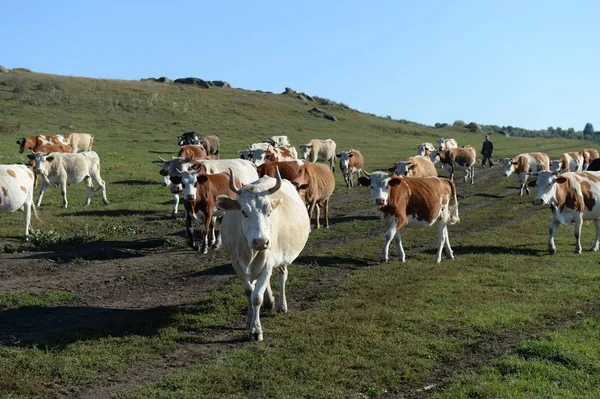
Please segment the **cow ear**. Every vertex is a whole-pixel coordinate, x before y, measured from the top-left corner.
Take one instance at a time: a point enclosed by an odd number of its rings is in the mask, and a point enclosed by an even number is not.
[[[225,195],[219,195],[216,199],[216,207],[221,210],[224,211],[233,211],[240,210],[241,206],[238,201],[235,200]]]
[[[363,176],[360,176],[358,179],[358,184],[361,186],[370,186],[371,182],[371,179],[367,177]]]
[[[349,153],[348,157],[351,158],[353,157],[353,153]]]
[[[47,162],[52,162],[54,159],[54,157],[52,156],[48,157],[46,159]]]
[[[563,176],[560,176],[555,179],[554,180],[555,183],[561,184],[566,182],[567,180],[567,178]]]
[[[341,153],[339,153],[337,154],[336,155],[337,158],[341,158]]]
[[[392,187],[400,185],[402,182],[402,178],[396,177],[391,177],[388,183],[389,188],[390,187]]]
[[[271,204],[272,210],[276,209],[277,207],[283,203],[283,199],[281,198],[277,199],[275,199],[271,200]]]
[[[206,174],[201,174],[197,176],[197,182],[201,184],[205,184],[208,180],[208,178]]]
[[[393,172],[392,173],[396,171],[397,166],[395,166],[393,167],[388,169],[389,172]]]
[[[518,165],[518,161],[512,161],[512,165],[516,165],[514,166]]]
[[[407,170],[409,170],[415,167],[416,165],[412,163],[408,163],[407,166]]]
[[[537,180],[531,180],[533,181],[529,181],[528,184],[529,187],[533,187],[537,186]]]
[[[296,189],[299,190],[307,189],[309,188],[309,184],[305,183],[303,184],[296,184]]]
[[[33,154],[27,154],[27,158],[31,160],[34,160],[35,159],[35,155]]]

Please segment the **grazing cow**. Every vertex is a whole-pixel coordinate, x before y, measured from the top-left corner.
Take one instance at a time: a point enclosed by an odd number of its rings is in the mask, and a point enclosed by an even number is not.
[[[68,204],[67,197],[67,184],[75,184],[85,180],[87,187],[88,195],[84,206],[89,206],[93,192],[93,180],[100,186],[104,203],[108,204],[105,184],[100,175],[100,161],[96,152],[90,151],[91,152],[71,153],[67,153],[53,152],[48,154],[42,153],[28,154],[29,159],[35,159],[36,165],[36,172],[43,177],[39,197],[36,204],[39,208],[46,188],[50,185],[59,185],[63,198],[63,207],[67,208]]]
[[[248,301],[247,328],[250,338],[260,341],[264,338],[260,319],[260,308],[265,297],[267,307],[273,307],[274,299],[270,285],[270,278],[274,269],[280,273],[280,298],[276,308],[280,311],[287,312],[287,303],[285,293],[285,285],[288,274],[288,267],[300,253],[306,244],[310,230],[310,223],[305,205],[291,183],[283,179],[278,175],[276,179],[266,176],[250,184],[238,189],[235,185],[232,172],[230,179],[230,188],[239,195],[237,199],[224,196],[217,197],[217,207],[225,212],[220,228],[223,239],[223,246],[231,258],[232,265],[241,281]]]
[[[177,157],[181,157],[190,159],[206,159],[207,157],[206,149],[201,145],[183,145],[178,153]]]
[[[562,153],[559,160],[551,160],[550,170],[556,173],[572,172],[581,171],[583,168],[583,158],[580,153],[574,152]]]
[[[435,151],[435,148],[432,143],[426,142],[423,143],[418,145],[417,148],[417,155],[425,156],[429,156],[431,152]]]
[[[476,161],[476,151],[474,147],[468,145],[461,148],[451,148],[440,153],[440,163],[449,165],[450,171],[450,180],[453,180],[454,170],[457,168],[464,168],[465,172],[464,177],[464,182],[467,182],[470,176],[470,183],[474,184],[474,168]]]
[[[437,140],[438,146],[438,151],[442,152],[443,151],[453,148],[459,148],[455,139],[448,139],[440,138]]]
[[[270,144],[275,147],[286,146],[291,146],[290,142],[289,141],[288,136],[282,135],[278,135],[280,136],[272,136],[266,140],[265,141],[265,142]]]
[[[23,208],[25,215],[25,230],[24,235],[28,238],[31,221],[31,211],[36,212],[33,200],[34,174],[27,165],[12,164],[14,165],[0,165],[0,212],[13,212],[19,209]]]
[[[305,159],[313,163],[320,161],[329,162],[330,168],[335,173],[335,167],[334,163],[336,152],[336,143],[330,139],[322,140],[316,139],[312,139],[309,143],[300,145],[302,159]]]
[[[196,131],[191,131],[184,133],[177,137],[179,147],[180,146],[181,147],[185,145],[200,145],[200,139]]]
[[[67,141],[72,148],[73,148],[73,152],[84,151],[92,151],[94,136],[90,134],[84,133],[72,133],[68,136]],[[37,150],[35,152],[43,152]]]
[[[507,177],[514,172],[520,184],[520,195],[523,195],[524,189],[529,195],[530,191],[527,185],[528,174],[544,171],[549,171],[549,158],[545,153],[537,152],[530,153],[524,153],[511,158],[504,158],[504,176]]]
[[[435,167],[428,156],[413,156],[395,164],[395,166],[389,170],[399,176],[418,177],[437,177],[437,171]]]
[[[549,230],[548,248],[551,253],[556,253],[556,246],[554,240],[554,234],[560,222],[567,226],[574,222],[574,234],[576,242],[575,253],[582,253],[580,238],[582,225],[584,220],[593,220],[596,228],[596,235],[592,251],[598,251],[600,243],[600,172],[583,171],[579,172],[569,172],[556,176],[552,172],[542,171],[538,175],[536,184],[538,188],[537,196],[533,203],[537,205],[551,204],[552,212],[552,217]]]
[[[583,158],[583,170],[587,170],[588,165],[595,159],[599,158],[599,154],[597,150],[593,149],[584,149],[580,151],[580,153]]]
[[[216,198],[220,195],[226,195],[232,198],[236,198],[237,194],[230,189],[229,184],[230,175],[226,172],[211,174],[199,173],[195,171],[182,171],[181,176],[183,191],[184,203],[186,210],[186,237],[188,245],[195,251],[200,250],[194,239],[194,220],[204,223],[203,238],[201,250],[202,254],[207,254],[209,244],[215,248],[219,248],[221,244],[220,234],[215,234],[215,229],[216,219],[223,214],[216,209]],[[239,181],[236,177],[236,186],[239,186]],[[201,217],[199,221],[198,213]]]
[[[352,174],[357,174],[357,180],[360,176],[361,171],[364,166],[364,161],[361,152],[357,150],[352,149],[349,151],[343,151],[335,155],[340,159],[340,168],[347,186],[349,188],[353,187]]]
[[[70,145],[62,135],[49,136],[41,135],[37,136],[32,136],[18,139],[16,143],[19,144],[19,152],[22,153],[26,150],[31,150],[35,151],[38,146],[45,145],[53,145],[57,144]]]
[[[271,147],[266,150],[256,149],[252,158],[252,162],[257,166],[261,165],[267,162],[292,161],[297,159],[297,152],[295,148],[291,146]]]
[[[259,177],[268,176],[272,177],[276,177],[278,170],[282,178],[286,179],[291,182],[295,180],[299,173],[301,167],[305,162],[302,160],[298,160],[294,161],[272,162],[263,164],[257,167],[257,172]]]
[[[405,252],[403,248],[401,237],[401,231],[402,227],[413,228],[429,227],[438,222],[439,227],[438,250],[434,259],[438,264],[441,260],[442,248],[450,259],[454,258],[448,236],[447,225],[459,222],[458,205],[455,186],[453,182],[449,180],[435,177],[421,178],[400,177],[394,176],[388,180],[388,197],[387,204],[380,209],[384,212],[385,238],[385,243],[380,256],[381,261],[387,262],[390,245],[395,236],[398,246],[398,261],[405,262]]]
[[[292,182],[296,187],[302,200],[308,205],[308,209],[309,219],[312,219],[315,208],[317,208],[316,221],[316,229],[320,229],[319,217],[320,219],[320,208],[323,209],[325,225],[329,229],[328,214],[328,208],[329,200],[335,188],[335,177],[329,168],[325,165],[306,162],[300,168],[298,175]]]
[[[359,177],[358,181],[359,185],[364,186],[370,187],[370,191],[372,200],[375,205],[382,206],[387,204],[388,194],[388,183],[390,176],[388,172],[379,171],[368,173],[363,169],[364,176]]]
[[[202,136],[200,139],[200,144],[205,148],[207,155],[215,155],[220,160],[220,139],[218,135],[209,135],[207,136]]]

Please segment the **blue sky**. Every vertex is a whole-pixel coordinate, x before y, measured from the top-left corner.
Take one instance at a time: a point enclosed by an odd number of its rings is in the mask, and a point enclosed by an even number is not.
[[[238,88],[282,92],[285,87],[345,103],[361,111],[429,124],[458,120],[541,129],[551,126],[581,130],[590,121],[599,131],[600,47],[600,1],[507,0],[447,1],[249,1],[130,1],[4,0],[2,6],[0,65],[10,68],[25,67],[40,72],[64,75],[135,80],[146,77],[166,76],[172,78],[194,76],[209,80],[225,80]]]

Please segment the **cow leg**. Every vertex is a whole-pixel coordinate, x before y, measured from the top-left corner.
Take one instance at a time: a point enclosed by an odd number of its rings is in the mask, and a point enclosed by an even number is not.
[[[95,176],[94,179],[100,187],[104,204],[109,204],[109,202],[107,198],[106,189],[106,185],[105,183],[101,178],[99,174]]]
[[[576,247],[575,252],[579,254],[582,252],[581,242],[580,240],[582,224],[583,224],[583,213],[579,213],[577,218],[575,219],[574,234],[576,242]]]
[[[442,251],[444,247],[446,238],[445,232],[446,228],[446,224],[439,221],[438,247],[438,250],[434,259],[436,263],[440,263],[441,259]]]
[[[179,196],[178,194],[174,194],[174,207],[172,215],[172,217],[177,218],[179,202]]]
[[[263,299],[265,308],[270,311],[272,311],[275,307],[275,300],[270,281],[270,279],[269,278]]]
[[[330,158],[330,167],[333,173],[334,171],[335,173],[335,164],[334,159],[335,161],[335,156],[334,156]]]
[[[454,170],[454,166],[452,165],[449,166],[450,176],[449,178],[452,182],[453,180]]]
[[[46,183],[45,179],[42,178],[42,181],[38,198],[36,205],[38,208],[39,206],[40,208],[42,199],[47,187],[47,183]]]
[[[193,218],[190,211],[187,211],[186,214],[186,240],[188,244],[194,251],[198,251],[200,249],[194,239],[194,233]]]
[[[205,223],[204,228],[202,245],[201,250],[202,254],[206,254],[208,251],[209,239],[209,235],[215,234],[212,230],[215,226],[211,223],[213,218],[209,215],[204,214],[205,219]]]
[[[396,229],[397,223],[395,218],[390,224],[385,232],[385,243],[380,255],[380,262],[388,262],[389,258],[389,248],[392,241],[396,235]],[[397,238],[399,241],[399,248],[401,245],[401,238]],[[398,253],[399,259],[402,263],[405,259],[400,260],[400,254],[400,253]]]
[[[279,273],[280,295],[279,300],[277,304],[277,311],[280,312],[286,313],[288,310],[286,295],[285,287],[288,276],[288,272],[287,265],[283,264],[276,268]]]
[[[470,168],[470,172],[471,184],[474,184],[474,169],[475,171],[474,163]]]
[[[329,198],[323,202],[324,214],[325,227],[328,229],[329,227],[328,214],[328,210]]]
[[[454,259],[454,257],[452,249],[450,245],[449,239],[449,235],[447,227],[447,225],[444,229],[444,233],[445,239],[444,244],[444,248],[446,256],[451,259]]]
[[[554,214],[553,214],[550,225],[549,231],[548,246],[549,252],[553,254],[556,253],[556,247],[554,239],[555,232],[559,224],[558,220],[555,218]]]
[[[92,180],[90,176],[88,176],[85,178],[85,182],[87,187],[87,198],[85,204],[84,202],[84,206],[88,206],[90,204],[92,196],[93,196],[93,185]],[[66,200],[66,194],[65,196],[65,202]]]
[[[396,239],[398,246],[398,261],[401,262],[405,262],[406,258],[405,253],[402,242],[401,231],[397,231],[394,237]]]
[[[272,271],[266,267],[258,277],[254,289],[251,294],[252,314],[252,319],[249,332],[249,338],[258,341],[263,341],[263,336],[262,327],[260,321],[260,308],[263,302],[263,297],[269,282]]]
[[[314,209],[316,205],[316,201],[313,201],[309,203],[308,208],[309,217],[309,221],[312,221],[314,213]],[[317,220],[316,224],[318,227],[318,217]],[[312,229],[312,224],[311,227]]]
[[[31,223],[31,216],[32,208],[34,205],[32,200],[30,200],[25,202],[24,206],[25,220],[25,238],[27,239],[29,235],[29,231]]]
[[[321,204],[315,202],[316,216],[316,229],[320,229],[320,216]]]
[[[600,220],[596,219],[598,220],[594,220],[595,227],[596,229],[596,237],[594,243],[594,245],[591,250],[595,252],[599,250],[600,242]]]

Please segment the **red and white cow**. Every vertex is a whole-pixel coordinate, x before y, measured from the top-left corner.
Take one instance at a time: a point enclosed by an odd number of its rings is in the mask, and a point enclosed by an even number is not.
[[[35,151],[37,147],[44,145],[55,145],[60,144],[65,145],[69,145],[66,139],[62,135],[48,136],[43,135],[34,136],[26,137],[18,139],[16,143],[19,144],[19,152],[22,153],[26,150],[31,150]]]
[[[335,173],[335,166],[334,164],[336,152],[336,143],[331,139],[320,140],[318,139],[312,139],[309,143],[300,145],[301,153],[301,158],[313,163],[320,161],[329,162],[330,168]]]
[[[561,154],[558,160],[551,160],[550,170],[555,173],[574,172],[583,170],[583,158],[581,154],[576,152],[569,152]]]
[[[292,161],[297,159],[297,151],[295,147],[289,146],[281,146],[277,147],[269,146],[266,150],[256,149],[252,158],[252,162],[257,166],[259,166],[267,162],[271,162]]]
[[[195,251],[199,250],[198,245],[194,239],[194,220],[204,224],[203,237],[201,249],[201,254],[207,254],[209,244],[215,248],[219,248],[221,244],[220,234],[215,232],[216,219],[223,214],[216,209],[216,198],[220,195],[226,195],[232,198],[236,198],[237,194],[230,189],[229,182],[230,175],[226,172],[211,174],[199,173],[196,171],[181,171],[181,178],[183,189],[184,204],[186,209],[186,237],[188,245]],[[236,186],[239,185],[239,180],[235,179]]]
[[[36,212],[33,200],[34,175],[28,166],[24,165],[14,164],[12,165],[0,165],[0,212],[13,212],[19,209],[23,208],[25,216],[25,224],[24,235],[28,238],[31,222],[31,214]]]
[[[357,150],[352,149],[349,151],[343,151],[335,155],[338,158],[340,158],[339,165],[340,163],[340,168],[347,186],[349,188],[353,187],[352,174],[357,174],[357,180],[364,166],[364,160],[361,152]]]
[[[242,282],[248,302],[247,327],[250,339],[261,341],[264,337],[260,319],[260,310],[264,297],[267,306],[273,308],[274,300],[270,285],[270,279],[274,270],[280,272],[280,299],[277,305],[278,310],[284,312],[288,311],[285,293],[285,285],[288,274],[287,268],[298,256],[306,244],[310,231],[310,224],[305,205],[293,185],[279,176],[275,179],[267,176],[238,189],[234,182],[234,174],[230,176],[230,189],[238,194],[237,200],[223,195],[217,198],[217,207],[225,212],[220,228],[224,247],[229,255],[235,271]]]
[[[458,168],[465,169],[464,179],[466,183],[470,176],[470,183],[474,184],[474,168],[476,161],[476,152],[475,148],[469,145],[467,145],[461,148],[452,148],[440,152],[440,161],[442,165],[446,164],[449,165],[450,177],[449,175],[450,180],[453,180],[454,171]]]
[[[191,159],[189,160],[196,159],[207,159],[207,154],[206,149],[201,145],[185,145],[180,148],[177,157],[181,157]]]
[[[428,156],[421,156],[417,155],[396,163],[389,171],[392,172],[399,176],[418,177],[437,177],[437,171],[435,167]]]
[[[447,226],[459,222],[458,205],[455,186],[453,182],[449,180],[435,177],[421,178],[415,178],[392,176],[388,182],[388,193],[387,204],[380,209],[384,212],[385,243],[380,256],[381,261],[388,262],[389,245],[395,237],[398,244],[398,261],[405,262],[405,252],[402,244],[401,233],[402,227],[413,228],[429,227],[437,222],[439,227],[438,250],[434,259],[438,264],[441,260],[442,248],[450,259],[454,258],[453,252],[450,245]]]
[[[40,206],[45,191],[48,186],[60,186],[61,193],[63,198],[63,207],[67,208],[68,205],[66,188],[68,184],[75,184],[85,180],[88,194],[84,206],[89,205],[93,194],[93,179],[100,187],[104,203],[108,205],[105,182],[102,179],[100,173],[100,161],[96,152],[92,151],[87,152],[73,153],[62,153],[58,152],[29,154],[28,157],[35,160],[36,164],[36,172],[42,176],[42,182],[38,199],[36,205]]]
[[[576,254],[582,251],[580,239],[583,220],[593,220],[596,230],[596,235],[592,251],[598,251],[600,244],[600,172],[569,172],[556,176],[552,172],[544,171],[538,174],[536,185],[538,191],[536,199],[532,202],[536,205],[550,204],[553,212],[549,230],[548,248],[551,253],[556,253],[556,246],[554,240],[554,235],[559,223],[568,226],[574,223],[574,234],[576,242]]]
[[[584,149],[580,151],[580,153],[583,158],[583,170],[587,170],[587,168],[591,162],[595,159],[599,158],[599,154],[597,150],[593,149]]]
[[[316,229],[320,229],[320,208],[324,213],[325,228],[329,228],[328,211],[329,200],[335,188],[335,178],[332,171],[325,165],[306,162],[300,168],[298,175],[292,182],[297,189],[301,198],[308,206],[308,210],[309,218],[312,220],[315,208],[316,208]]]
[[[549,158],[545,153],[537,152],[530,153],[524,153],[511,158],[504,158],[504,176],[508,177],[514,172],[520,184],[520,195],[523,195],[524,189],[529,194],[530,192],[527,183],[528,175],[537,173],[543,171],[549,171]]]

